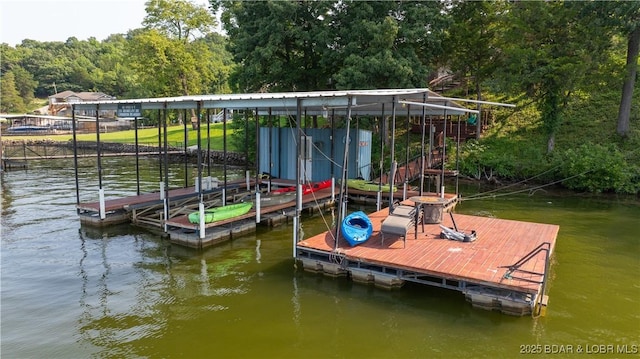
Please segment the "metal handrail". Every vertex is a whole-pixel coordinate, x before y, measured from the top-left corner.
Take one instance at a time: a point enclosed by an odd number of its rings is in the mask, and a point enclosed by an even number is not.
[[[524,256],[514,264],[507,266],[501,266],[498,268],[507,268],[507,270],[503,276],[506,279],[515,279],[532,283],[541,284],[541,288],[536,304],[541,304],[545,292],[548,274],[551,248],[551,242],[544,242]],[[545,261],[544,272],[540,273],[521,269],[519,268],[522,266],[541,252],[545,251]],[[517,271],[528,274],[538,275],[542,276],[542,280],[538,281],[520,277],[512,276]],[[538,311],[535,315],[539,315],[542,307],[538,305]]]

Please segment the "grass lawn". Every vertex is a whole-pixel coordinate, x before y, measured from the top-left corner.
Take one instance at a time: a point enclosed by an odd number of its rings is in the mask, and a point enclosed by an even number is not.
[[[135,143],[135,130],[127,130],[104,133],[100,133],[100,138],[101,142],[125,143]],[[183,147],[185,141],[184,128],[181,124],[167,127],[167,133],[168,143],[174,146]],[[222,124],[211,124],[209,135],[210,148],[213,150],[223,150],[223,129]],[[25,136],[5,136],[3,140],[41,140],[68,141],[72,139],[72,134],[63,134],[59,135]],[[145,128],[138,130],[138,140],[140,144],[145,144],[156,145],[158,142],[158,128]],[[188,126],[187,144],[192,146],[197,144],[197,131]],[[77,134],[77,141],[96,141],[96,133]],[[206,149],[207,143],[207,128],[204,124],[201,129],[201,146]],[[235,151],[236,149],[232,147],[230,141],[227,141],[227,151]],[[233,131],[227,127],[227,140]]]

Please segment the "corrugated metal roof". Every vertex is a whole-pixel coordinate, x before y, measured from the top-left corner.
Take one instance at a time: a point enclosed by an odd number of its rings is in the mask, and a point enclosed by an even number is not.
[[[406,114],[409,107],[412,115],[422,115],[423,106],[402,105],[399,101],[424,102],[425,97],[430,104],[439,101],[454,109],[448,110],[448,114],[456,115],[466,113],[465,108],[448,99],[439,100],[441,96],[426,88],[413,88],[411,89],[389,89],[297,92],[227,94],[196,95],[173,97],[94,101],[75,104],[75,108],[79,110],[94,110],[98,107],[102,110],[117,110],[118,104],[141,104],[142,110],[153,109],[196,109],[199,103],[202,109],[214,108],[219,109],[257,109],[262,113],[266,113],[269,109],[274,114],[295,114],[299,102],[304,112],[310,115],[326,115],[330,111],[338,115],[345,115],[350,101],[352,115],[381,115],[383,107],[386,115],[391,114],[392,104],[396,103],[396,114],[402,116]],[[444,110],[435,108],[426,108],[426,114],[431,115],[443,114]]]

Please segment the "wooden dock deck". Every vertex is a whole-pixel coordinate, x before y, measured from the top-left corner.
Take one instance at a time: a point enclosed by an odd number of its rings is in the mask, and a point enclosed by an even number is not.
[[[469,234],[474,229],[479,236],[475,242],[462,242],[440,238],[441,229],[439,224],[424,224],[424,233],[419,225],[416,240],[414,229],[409,231],[404,249],[402,241],[387,235],[383,246],[380,232],[381,224],[388,214],[388,209],[369,214],[374,230],[372,237],[362,245],[351,247],[341,238],[336,251],[333,233],[327,232],[299,242],[297,246],[297,255],[306,270],[334,276],[350,276],[354,281],[374,283],[382,287],[399,287],[406,281],[410,281],[462,291],[468,300],[476,307],[501,311],[508,314],[521,315],[533,314],[537,305],[546,305],[546,298],[543,293],[550,255],[554,248],[559,226],[553,225],[457,214],[453,214],[458,230]],[[454,227],[450,216],[446,213],[441,224],[450,228]]]

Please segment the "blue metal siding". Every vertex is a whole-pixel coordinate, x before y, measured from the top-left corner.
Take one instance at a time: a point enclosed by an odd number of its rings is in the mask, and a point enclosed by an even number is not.
[[[270,173],[275,177],[294,180],[296,173],[296,140],[294,136],[295,131],[290,128],[272,128],[272,157],[273,167],[269,170],[268,153],[268,128],[260,128],[260,143],[262,144],[260,154],[260,171]],[[333,160],[331,158],[331,148],[332,142],[330,129],[306,129],[306,135],[312,138],[312,181],[319,181],[331,178],[332,170],[335,177],[340,178],[342,174],[342,168],[345,145],[346,129],[335,129]],[[372,132],[367,130],[351,130],[349,143],[348,178],[354,178],[361,177],[370,180],[371,172]]]
[[[278,177],[280,172],[280,163],[279,159],[280,153],[280,147],[282,142],[280,137],[278,128],[264,128],[260,128],[260,145],[259,158],[260,162],[259,171],[262,173],[268,173],[275,177]],[[269,132],[271,132],[271,159],[269,159]]]

